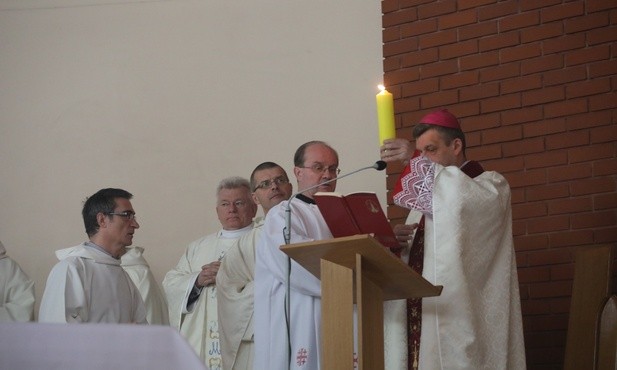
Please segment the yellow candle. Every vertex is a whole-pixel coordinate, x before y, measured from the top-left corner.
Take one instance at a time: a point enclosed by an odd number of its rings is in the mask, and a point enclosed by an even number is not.
[[[376,95],[377,109],[380,146],[383,145],[383,141],[395,137],[395,130],[394,115],[393,98],[392,94],[387,91],[383,85],[379,85],[380,93]]]

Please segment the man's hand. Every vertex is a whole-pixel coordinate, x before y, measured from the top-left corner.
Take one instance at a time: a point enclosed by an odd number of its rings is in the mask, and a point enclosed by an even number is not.
[[[412,224],[399,224],[395,225],[393,229],[396,237],[400,245],[404,248],[410,245],[413,240],[414,235],[415,231],[418,227],[418,223],[414,223]]]
[[[384,140],[384,144],[380,147],[380,153],[381,159],[387,162],[391,162],[399,160],[405,164],[411,159],[414,152],[412,148],[411,144],[408,140],[400,138],[390,139]]]
[[[201,288],[211,284],[215,284],[215,280],[221,263],[220,261],[215,261],[202,266],[202,270],[198,276],[195,283],[198,288]]]

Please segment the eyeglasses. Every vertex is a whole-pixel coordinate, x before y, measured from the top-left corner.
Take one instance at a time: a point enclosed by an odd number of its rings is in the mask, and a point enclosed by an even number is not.
[[[240,209],[246,207],[248,204],[248,202],[243,200],[238,200],[234,202],[224,201],[223,201],[218,204],[219,207],[224,208],[230,208],[233,204],[236,208]]]
[[[320,174],[326,171],[331,174],[338,175],[341,171],[338,167],[334,165],[327,167],[320,163],[316,163],[309,167],[297,166],[300,168],[305,168],[310,169],[314,172],[318,174]]]
[[[286,177],[282,176],[280,176],[273,179],[264,180],[257,185],[255,186],[254,190],[261,189],[267,189],[271,187],[274,183],[277,187],[278,186],[289,183],[289,181]]]
[[[125,211],[121,212],[110,212],[104,213],[107,215],[114,216],[114,215],[123,217],[124,218],[127,220],[133,220],[136,218],[136,214],[134,212],[130,211]]]

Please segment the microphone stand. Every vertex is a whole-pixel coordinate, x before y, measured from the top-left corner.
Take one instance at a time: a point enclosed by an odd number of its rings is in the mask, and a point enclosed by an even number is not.
[[[291,196],[288,200],[285,206],[285,217],[284,240],[286,245],[290,244],[291,230],[291,203],[293,199],[304,192],[312,190],[321,186],[338,180],[349,176],[361,171],[369,169],[375,169],[381,171],[386,168],[387,165],[386,162],[380,160],[374,163],[373,165],[361,168],[348,173],[319,183],[299,191]]]
[[[288,199],[285,206],[285,227],[283,231],[284,240],[286,245],[290,245],[291,233],[291,203],[294,198],[303,193],[340,179],[347,177],[361,171],[369,169],[374,169],[381,171],[387,167],[387,163],[381,160],[376,162],[372,165],[361,168],[348,173],[319,183],[297,192]],[[287,255],[287,270],[286,289],[285,310],[285,314],[287,334],[288,354],[287,363],[288,370],[290,365],[292,348],[291,347],[290,318],[290,285],[291,263],[291,258]]]

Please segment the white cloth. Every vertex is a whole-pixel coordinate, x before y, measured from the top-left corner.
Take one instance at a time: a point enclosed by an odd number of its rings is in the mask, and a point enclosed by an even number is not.
[[[120,261],[97,249],[83,243],[79,246],[56,251],[56,256],[61,260],[51,269],[42,299],[39,312],[39,322],[86,323],[132,323],[147,324],[145,308],[138,290],[120,265]]]
[[[169,317],[167,304],[165,296],[150,269],[149,265],[143,255],[144,249],[140,247],[126,247],[126,253],[121,256],[121,265],[136,286],[144,302],[148,324],[161,325],[169,325]]]
[[[0,322],[25,322],[34,320],[34,305],[35,301],[34,288],[34,282],[27,276],[16,262],[6,255],[6,251],[4,246],[0,240]]]
[[[407,325],[407,299],[400,300],[384,301],[384,348],[385,370],[408,370],[408,348],[407,344],[408,340]],[[405,224],[412,224],[420,221],[422,214],[411,209]],[[401,259],[408,264],[411,243],[408,243],[408,247],[404,248],[401,252]]]
[[[259,220],[251,231],[241,237],[228,251],[223,259],[216,278],[218,307],[219,333],[221,348],[223,368],[237,370],[249,370],[253,368],[254,346],[254,336],[253,313],[255,253],[255,246],[261,234],[264,220]]]
[[[504,177],[495,172],[485,172],[472,179],[455,166],[444,167],[433,163],[430,167],[420,171],[425,177],[421,185],[407,186],[407,190],[420,192],[399,205],[409,207],[413,204],[425,213],[425,235],[423,276],[433,284],[444,286],[440,297],[423,298],[419,369],[526,369],[518,281],[512,234],[512,224],[509,186]],[[422,208],[431,203],[431,209]]]
[[[84,323],[80,325],[67,325],[55,323],[0,323],[0,370],[31,370],[35,369],[58,370],[208,370],[186,342],[176,330],[168,326],[119,324],[115,325],[105,325]]]
[[[200,357],[211,370],[218,370],[222,368],[222,364],[219,341],[216,289],[216,285],[210,285],[202,289],[198,299],[187,307],[188,300],[196,280],[204,265],[222,259],[225,254],[240,237],[251,230],[253,226],[252,224],[242,229],[231,231],[222,230],[216,233],[208,235],[190,243],[175,268],[168,272],[163,281],[163,286],[168,300],[170,325],[178,329]]]
[[[289,202],[280,203],[269,211],[263,227],[262,235],[256,247],[255,286],[254,314],[255,318],[255,357],[254,370],[270,369],[277,370],[290,368],[308,370],[319,369],[320,353],[321,311],[321,288],[319,279],[291,259],[290,288],[290,297],[291,315],[290,319],[291,355],[290,363],[287,362],[288,349],[285,313],[286,281],[288,280],[288,256],[278,249],[284,243],[283,230],[285,226],[285,208]],[[291,244],[333,238],[316,205],[307,203],[295,197],[291,202]]]
[[[406,300],[392,300],[384,302],[384,310],[383,314],[384,324],[384,366],[385,370],[407,370],[408,365],[407,360],[407,305]]]

